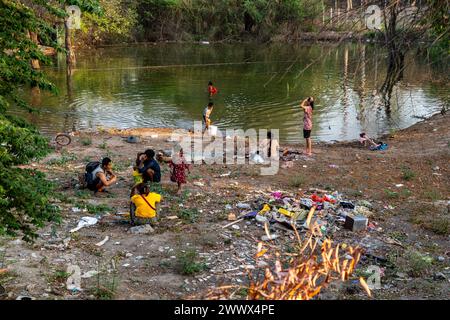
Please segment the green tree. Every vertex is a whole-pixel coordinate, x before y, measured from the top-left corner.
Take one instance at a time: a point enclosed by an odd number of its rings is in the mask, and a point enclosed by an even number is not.
[[[8,109],[17,107],[30,109],[24,101],[18,96],[18,88],[23,87],[37,87],[56,93],[56,88],[48,81],[42,72],[33,68],[30,61],[35,60],[47,65],[51,61],[42,53],[38,46],[29,36],[30,31],[36,33],[42,43],[60,50],[50,36],[55,31],[41,18],[37,17],[32,7],[38,7],[46,11],[46,14],[62,18],[66,13],[42,0],[27,1],[27,6],[16,1],[6,0],[0,0],[0,234],[16,235],[18,231],[22,232],[24,239],[29,240],[35,237],[35,226],[42,226],[44,222],[58,219],[57,209],[50,201],[52,187],[50,183],[46,181],[44,175],[36,170],[22,169],[18,166],[45,155],[48,151],[48,141],[33,127],[22,120],[7,114]]]
[[[77,38],[82,41],[93,44],[100,43],[107,43],[128,42],[134,40],[134,35],[137,24],[137,17],[136,4],[134,1],[126,0],[100,0],[100,4],[103,10],[103,14],[99,15],[100,14],[86,12],[83,16],[82,23],[82,32],[84,33]]]

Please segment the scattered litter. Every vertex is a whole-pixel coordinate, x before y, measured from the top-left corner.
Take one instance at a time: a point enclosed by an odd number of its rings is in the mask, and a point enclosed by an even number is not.
[[[231,175],[231,170],[230,172],[223,174],[220,175],[220,177],[227,177]]]
[[[140,137],[136,136],[129,136],[128,138],[127,136],[126,142],[133,144],[141,142],[140,141]]]
[[[242,209],[249,209],[250,211],[251,207],[249,204],[245,203],[239,203],[235,206],[237,206],[237,208]]]
[[[197,181],[193,183],[195,186],[204,187],[204,184],[201,182]]]
[[[262,236],[261,240],[264,241],[274,240],[280,237],[281,236],[277,234],[273,234],[269,236],[267,235]]]
[[[93,217],[83,217],[79,222],[77,227],[69,231],[71,233],[75,232],[83,228],[88,226],[95,225],[98,221],[98,219]]]
[[[228,227],[232,226],[244,220],[243,219],[242,217],[241,219],[239,219],[226,225],[222,227],[224,229]]]
[[[236,221],[237,219],[236,215],[233,213],[229,213],[227,218],[229,222],[230,221]]]
[[[398,188],[405,186],[402,184],[396,184],[395,186]]]
[[[121,266],[125,267],[129,267],[131,265],[127,263],[128,264],[124,264]]]
[[[237,225],[232,225],[232,228],[236,230],[239,230],[241,228]]]
[[[170,220],[174,220],[178,219],[178,216],[167,216],[166,219]]]
[[[251,157],[251,161],[256,164],[264,164],[264,160],[259,154],[255,154]]]
[[[109,240],[109,236],[106,236],[103,240],[97,243],[96,242],[96,246],[100,247],[101,246],[102,246]]]
[[[86,278],[90,278],[98,274],[98,271],[94,270],[90,270],[92,271],[89,271],[85,273],[81,276],[81,278],[86,279]]]
[[[368,219],[365,217],[357,216],[353,217],[352,215],[347,215],[346,218],[345,222],[344,227],[345,228],[354,232],[356,232],[366,230],[368,223]]]
[[[330,164],[329,167],[332,168],[339,168],[339,166],[334,164]]]

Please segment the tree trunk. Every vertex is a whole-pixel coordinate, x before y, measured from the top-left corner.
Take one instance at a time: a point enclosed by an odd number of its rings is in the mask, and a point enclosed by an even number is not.
[[[37,45],[39,45],[38,37],[37,33],[30,31],[29,32],[29,36],[32,41]],[[33,69],[37,70],[40,69],[40,64],[39,60],[35,59],[32,59],[31,64],[33,68]]]
[[[65,29],[65,46],[67,53],[66,59],[68,71],[68,73],[71,73],[72,68],[75,66],[76,62],[76,58],[72,43],[72,32],[68,24],[68,20],[66,18],[64,23]]]
[[[390,114],[390,102],[393,89],[397,82],[403,78],[404,61],[405,55],[407,49],[401,36],[399,35],[396,27],[399,10],[399,0],[395,0],[390,4],[389,17],[386,16],[386,10],[384,10],[385,32],[385,36],[386,46],[388,50],[388,67],[386,77],[382,86],[381,89],[383,96],[387,113]]]

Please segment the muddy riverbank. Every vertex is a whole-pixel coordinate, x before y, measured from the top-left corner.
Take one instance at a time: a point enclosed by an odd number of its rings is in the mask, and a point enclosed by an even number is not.
[[[314,145],[312,157],[303,156],[303,145],[280,146],[301,153],[292,161],[282,161],[279,173],[274,176],[261,176],[257,165],[193,165],[184,193],[180,196],[175,195],[175,185],[170,182],[168,166],[163,165],[163,177],[160,191],[165,198],[162,204],[161,219],[152,232],[138,233],[119,215],[128,211],[130,187],[132,183],[131,169],[137,152],[150,148],[165,150],[171,148],[170,130],[148,129],[135,131],[99,130],[92,132],[78,132],[70,145],[57,150],[46,158],[29,166],[45,172],[57,185],[62,196],[57,201],[61,209],[62,223],[43,227],[35,243],[28,244],[18,239],[0,238],[0,269],[8,269],[0,275],[0,284],[6,289],[2,299],[15,299],[19,296],[29,296],[40,299],[180,299],[197,295],[221,283],[245,284],[247,267],[259,268],[253,261],[257,243],[266,232],[253,221],[242,221],[234,228],[225,228],[231,212],[238,216],[243,212],[238,203],[249,204],[259,197],[270,197],[271,192],[280,191],[300,198],[309,196],[311,188],[325,190],[330,194],[336,191],[344,198],[355,203],[363,203],[369,210],[369,228],[361,233],[344,229],[342,221],[325,227],[335,242],[362,247],[366,250],[353,278],[343,286],[326,289],[319,295],[319,299],[368,299],[367,294],[353,281],[372,264],[381,268],[381,288],[373,291],[374,299],[444,299],[449,296],[450,262],[449,214],[450,186],[450,135],[449,116],[440,114],[406,129],[382,138],[390,147],[384,151],[370,151],[354,142]],[[96,196],[85,190],[78,190],[76,178],[88,161],[100,159],[105,156],[112,157],[119,180],[108,195]],[[66,285],[68,265],[80,266],[82,291],[68,290]],[[294,241],[293,235],[285,230],[275,230],[279,237],[273,244],[283,248]],[[72,233],[81,217],[99,217],[99,223]],[[135,144],[126,143],[124,136],[141,135],[140,141]],[[105,239],[105,244],[95,245]]]

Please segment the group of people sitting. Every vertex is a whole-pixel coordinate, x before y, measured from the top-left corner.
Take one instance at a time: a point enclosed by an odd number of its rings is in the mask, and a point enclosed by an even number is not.
[[[146,150],[142,153],[138,153],[133,171],[134,184],[131,190],[130,199],[130,214],[132,223],[143,219],[151,222],[155,220],[158,212],[158,205],[162,200],[162,196],[155,192],[151,192],[151,185],[161,183],[161,168],[159,163],[167,163],[171,170],[170,181],[177,183],[177,194],[180,194],[182,190],[182,185],[186,183],[186,173],[190,169],[184,157],[183,151],[181,148],[171,157],[165,157],[161,152],[155,157],[155,151],[151,149]],[[112,160],[106,156],[101,162],[90,162],[86,167],[86,171],[83,178],[85,186],[96,194],[99,193],[108,192],[107,188],[117,182],[117,177],[113,172]]]

